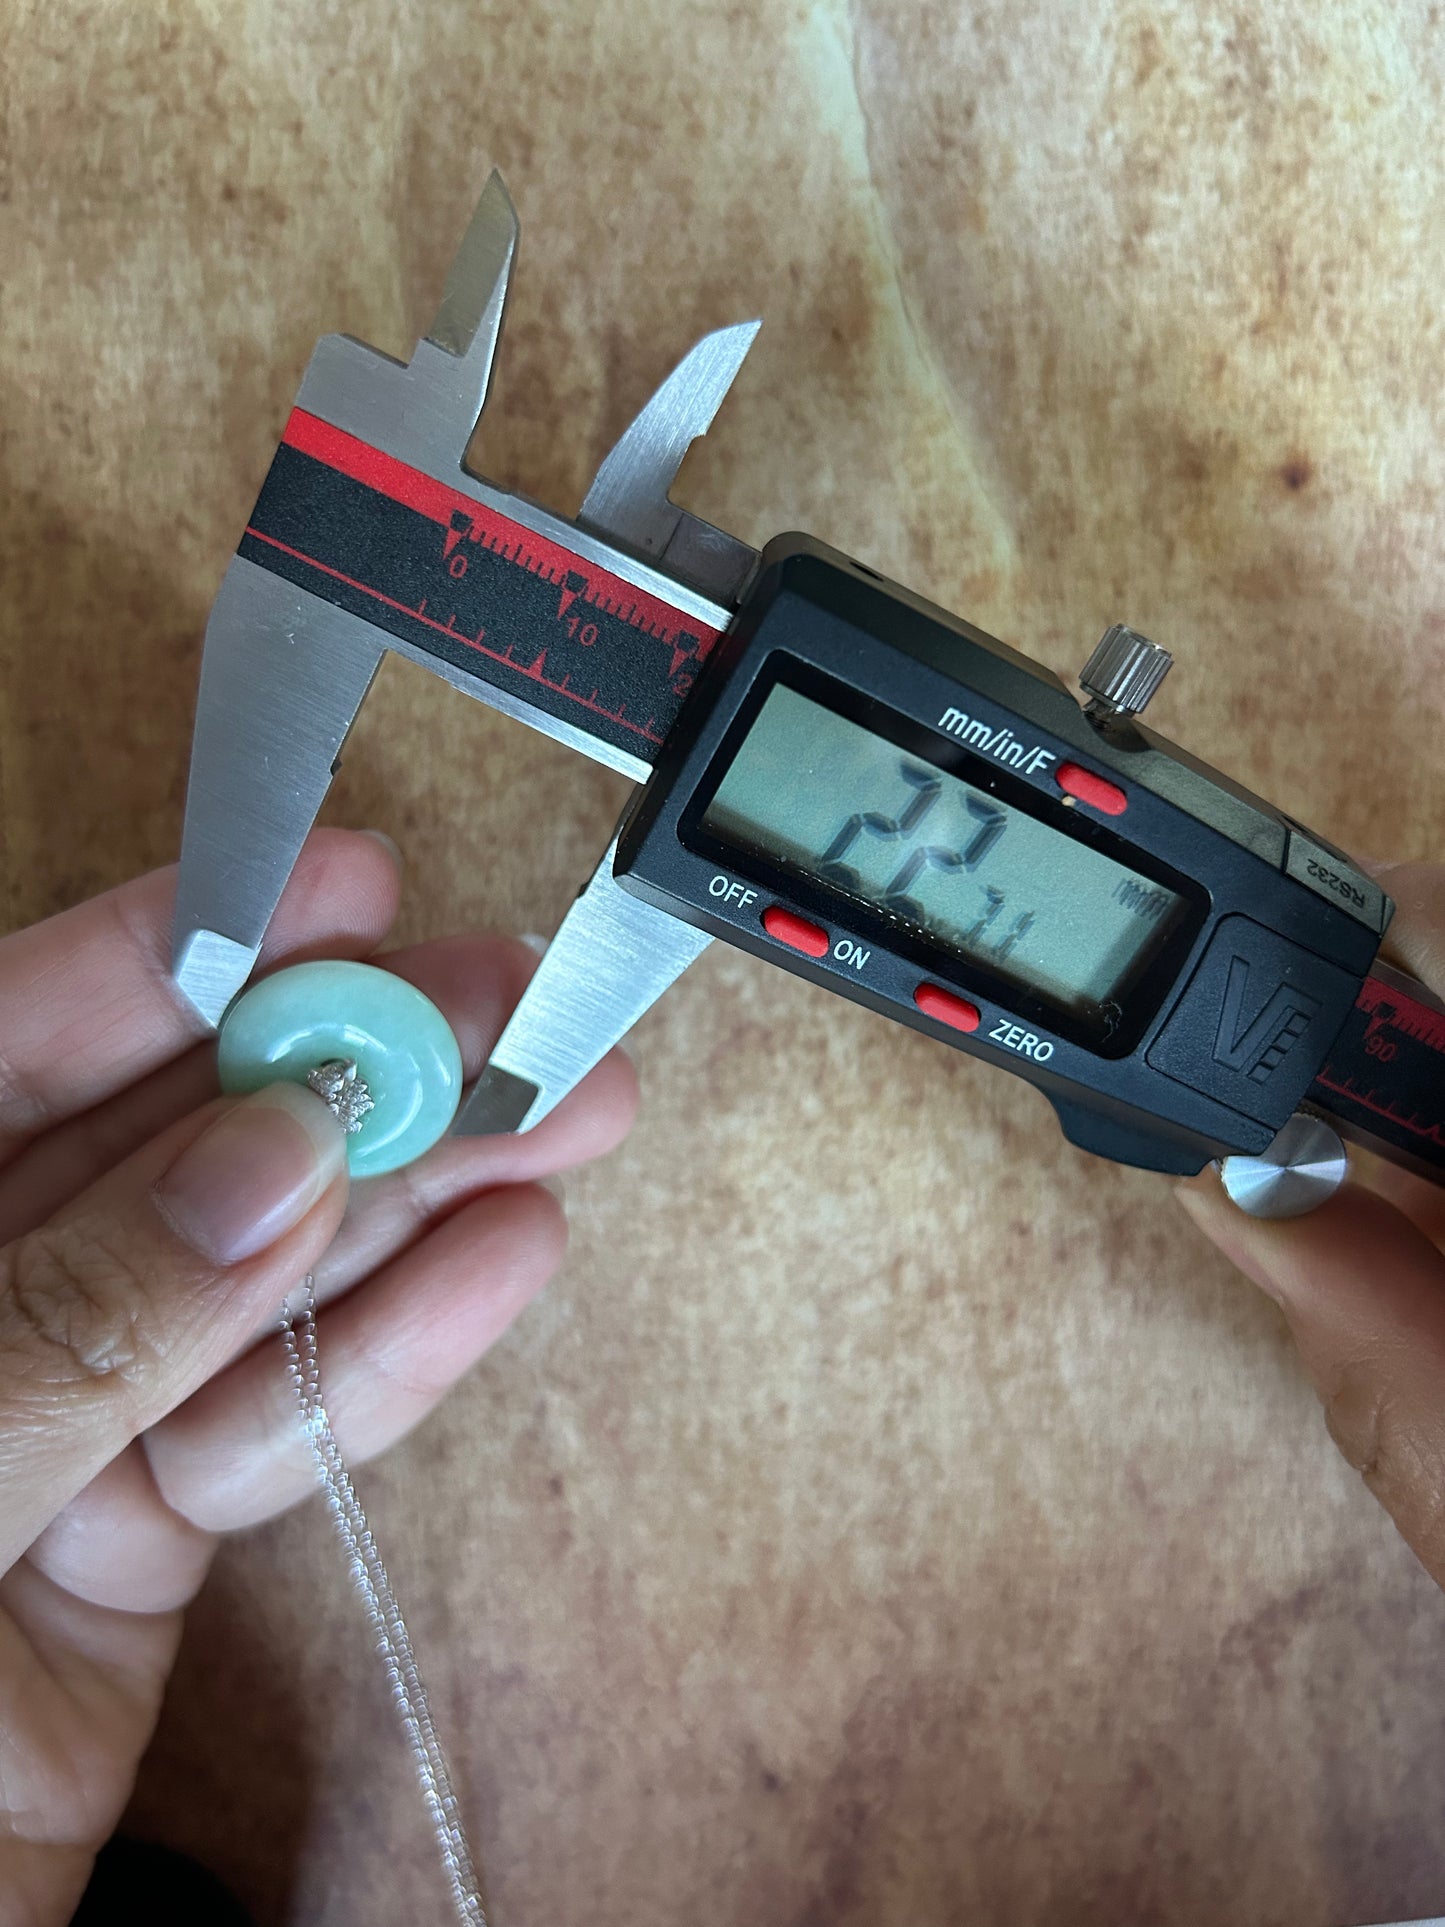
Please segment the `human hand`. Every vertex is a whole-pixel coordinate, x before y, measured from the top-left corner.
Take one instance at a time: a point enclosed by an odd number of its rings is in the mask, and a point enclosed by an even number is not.
[[[1274,1222],[1253,1220],[1232,1206],[1212,1172],[1178,1189],[1194,1220],[1237,1265],[1280,1304],[1310,1376],[1323,1401],[1329,1431],[1439,1585],[1445,1582],[1445,1190],[1352,1150],[1352,1180],[1323,1207],[1304,1218]],[[1400,961],[1437,994],[1445,990],[1445,866],[1400,863],[1374,872],[1398,906],[1389,941]]]
[[[608,1151],[626,1134],[636,1099],[631,1068],[615,1053],[535,1131],[519,1138],[447,1139],[411,1168],[348,1187],[342,1132],[320,1098],[294,1085],[235,1102],[215,1098],[214,1049],[169,982],[167,965],[175,872],[165,870],[0,942],[0,1746],[0,1921],[39,1927],[70,1920],[95,1852],[120,1818],[180,1640],[181,1610],[202,1584],[219,1533],[269,1517],[313,1491],[315,1474],[272,1329],[287,1292],[314,1272],[329,1413],[343,1449],[354,1462],[378,1452],[411,1428],[507,1327],[560,1262],[565,1238],[561,1209],[536,1180]],[[400,885],[393,859],[380,839],[323,831],[309,841],[273,922],[263,962],[371,954],[392,924]],[[458,1037],[468,1078],[478,1073],[533,965],[524,945],[498,939],[431,942],[384,959],[442,1008]]]

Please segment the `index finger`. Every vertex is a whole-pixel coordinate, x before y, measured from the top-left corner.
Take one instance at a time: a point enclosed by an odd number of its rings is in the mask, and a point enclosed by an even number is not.
[[[207,1025],[173,985],[169,964],[176,867],[155,871],[0,941],[0,1163],[41,1132],[103,1100],[207,1036]],[[400,887],[396,863],[384,840],[365,833],[323,829],[310,836],[279,904],[262,953],[262,962],[320,952],[337,956],[365,956],[382,940],[395,914]]]
[[[1445,865],[1418,861],[1369,865],[1372,874],[1397,907],[1384,946],[1385,955],[1393,955],[1437,995],[1445,996]]]

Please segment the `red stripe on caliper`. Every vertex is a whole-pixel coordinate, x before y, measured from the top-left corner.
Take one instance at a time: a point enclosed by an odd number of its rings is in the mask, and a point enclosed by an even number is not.
[[[1373,1016],[1381,1004],[1385,1006],[1391,1028],[1400,1031],[1445,1057],[1445,1014],[1420,1002],[1394,986],[1367,976],[1357,999],[1357,1007]]]
[[[720,632],[546,537],[353,436],[300,409],[293,409],[282,437],[284,443],[451,530],[465,530],[466,537],[545,578],[562,584],[570,571],[583,571],[589,580],[588,601],[670,643],[682,628],[699,637],[698,661],[705,659]]]

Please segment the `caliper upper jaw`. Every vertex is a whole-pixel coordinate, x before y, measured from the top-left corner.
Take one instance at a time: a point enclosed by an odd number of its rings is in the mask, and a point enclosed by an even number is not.
[[[616,880],[613,868],[617,845],[615,838],[544,955],[452,1130],[463,1137],[532,1130],[628,1032],[707,946],[711,935],[629,894]]]
[[[648,401],[603,460],[579,510],[578,523],[616,541],[721,603],[735,605],[756,565],[758,553],[747,544],[671,502],[669,493],[688,448],[709,429],[759,330],[761,321],[753,320],[715,330],[698,341]]]
[[[519,238],[519,222],[500,174],[492,172],[451,269],[432,327],[404,364],[352,336],[332,335],[319,340],[297,394],[297,406],[444,481],[459,474],[488,397]]]
[[[432,328],[416,349],[409,369],[430,388],[450,398],[455,426],[466,430],[457,457],[459,464],[483,411],[489,390],[519,236],[519,221],[499,171],[492,170],[450,272]]]

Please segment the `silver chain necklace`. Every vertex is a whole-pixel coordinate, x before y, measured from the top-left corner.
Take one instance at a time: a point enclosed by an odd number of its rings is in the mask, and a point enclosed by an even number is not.
[[[466,1838],[446,1759],[435,1731],[429,1700],[396,1596],[330,1422],[322,1395],[317,1345],[314,1281],[309,1274],[304,1282],[300,1312],[292,1314],[289,1297],[282,1313],[280,1332],[302,1427],[344,1552],[355,1589],[367,1613],[392,1700],[404,1730],[458,1920],[466,1927],[488,1927],[475,1863]]]

